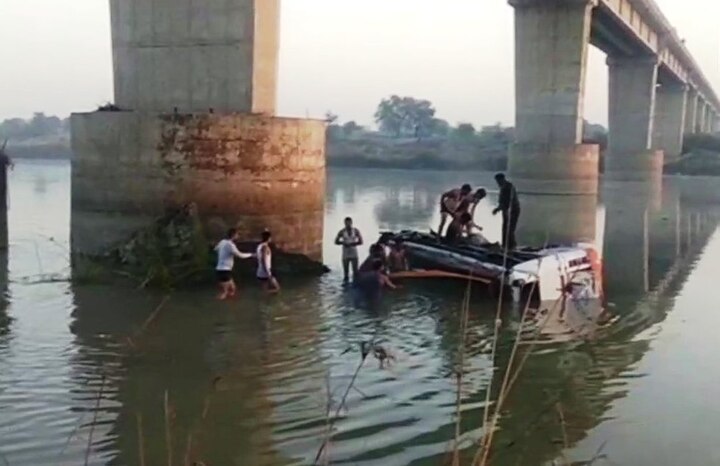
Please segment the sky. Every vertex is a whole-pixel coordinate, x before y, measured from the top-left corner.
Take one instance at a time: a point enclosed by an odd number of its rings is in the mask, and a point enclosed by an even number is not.
[[[439,117],[454,123],[470,122],[478,127],[499,122],[511,126],[514,118],[514,54],[513,9],[503,0],[283,0],[278,114],[286,116],[322,117],[327,110],[339,115],[342,121],[354,120],[362,124],[371,124],[374,111],[380,99],[393,93],[431,100],[437,109]],[[108,0],[0,0],[0,119],[29,116],[36,111],[64,116],[74,111],[86,111],[112,100],[112,70]],[[715,88],[720,92],[720,32],[717,26],[720,4],[717,0],[655,0],[677,30]],[[607,120],[607,69],[603,53],[591,47],[587,87],[585,118],[604,124]]]

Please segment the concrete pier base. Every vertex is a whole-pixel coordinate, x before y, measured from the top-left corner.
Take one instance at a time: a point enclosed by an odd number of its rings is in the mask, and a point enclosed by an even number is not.
[[[687,98],[685,114],[685,127],[684,134],[694,134],[696,131],[696,125],[699,101],[699,96],[697,90],[691,87],[688,91]]]
[[[598,189],[599,159],[599,146],[592,144],[580,144],[568,146],[561,146],[526,143],[515,143],[511,148],[509,160],[509,173],[519,189],[525,192],[532,192],[550,194],[596,194]]]
[[[148,112],[97,112],[72,115],[73,152],[72,199],[73,215],[84,219],[85,226],[95,224],[93,214],[101,214],[103,223],[113,214],[127,216],[135,230],[147,219],[162,213],[167,209],[195,203],[212,239],[218,237],[229,227],[238,227],[244,240],[256,240],[263,229],[267,228],[273,231],[276,244],[285,250],[304,254],[314,259],[321,259],[325,192],[325,123],[321,121],[275,117],[253,114],[167,114]],[[73,247],[81,245],[73,234]]]
[[[655,122],[654,126],[653,147],[664,151],[664,163],[676,160],[680,157],[682,150],[685,122],[687,90],[685,84],[677,85],[663,84],[656,92]]]
[[[664,154],[662,150],[643,150],[645,151],[608,154],[606,158],[604,175],[606,179],[618,181],[642,181],[646,182],[650,185],[654,185],[662,181]]]

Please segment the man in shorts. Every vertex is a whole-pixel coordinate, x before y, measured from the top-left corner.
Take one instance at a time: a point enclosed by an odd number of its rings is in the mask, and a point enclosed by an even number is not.
[[[228,230],[226,237],[219,242],[215,247],[218,257],[216,268],[216,275],[220,287],[219,300],[223,300],[232,297],[236,294],[236,286],[232,276],[232,271],[234,267],[234,260],[236,257],[240,259],[247,259],[253,257],[253,254],[240,252],[235,243],[238,238],[238,234],[237,229],[232,228]]]

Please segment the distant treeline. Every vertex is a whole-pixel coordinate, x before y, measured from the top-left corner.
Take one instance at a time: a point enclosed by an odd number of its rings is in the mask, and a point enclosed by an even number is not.
[[[437,117],[434,105],[428,100],[394,95],[381,100],[374,115],[376,128],[365,128],[353,121],[340,124],[338,116],[329,111],[325,116],[328,123],[328,164],[336,166],[378,168],[457,169],[469,168],[476,169],[499,170],[505,169],[507,162],[507,154],[514,137],[514,128],[497,123],[477,129],[472,123],[461,122],[453,126],[447,121]],[[70,118],[61,118],[38,112],[31,119],[11,118],[0,122],[0,141],[9,140],[9,153],[15,157],[41,158],[46,157],[59,158],[70,157]],[[585,123],[585,141],[599,143],[604,150],[607,142],[607,132],[602,126]],[[109,104],[98,110],[116,109]]]
[[[70,125],[69,118],[60,118],[56,116],[48,116],[41,112],[36,112],[31,119],[12,118],[4,120],[0,124],[0,140],[9,139],[11,142],[26,141],[30,139],[51,137],[64,136],[69,135],[69,129]]]
[[[331,112],[325,113],[328,124],[328,164],[335,166],[379,168],[434,169],[469,169],[504,170],[507,165],[507,155],[514,136],[514,128],[505,126],[499,123],[477,129],[471,123],[461,122],[454,126],[445,120],[436,117],[436,109],[429,100],[394,95],[380,101],[374,116],[377,129],[365,128],[352,121],[340,124],[338,116]],[[607,145],[607,132],[603,126],[585,123],[584,130],[584,142],[599,144],[603,152]]]
[[[670,174],[680,174],[694,176],[720,176],[720,135],[714,134],[690,134],[685,136],[683,147],[683,154],[680,158],[665,165],[665,173]]]

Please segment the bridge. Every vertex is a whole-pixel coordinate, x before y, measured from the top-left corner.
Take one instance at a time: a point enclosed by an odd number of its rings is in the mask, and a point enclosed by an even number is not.
[[[320,256],[325,184],[325,135],[324,122],[276,117],[276,97],[280,27],[280,0],[110,0],[116,105],[121,111],[73,114],[73,211],[155,214],[193,201],[204,215],[213,217],[214,234],[233,224],[241,227],[243,236],[254,237],[259,229],[271,227],[279,244],[287,250]],[[675,31],[651,0],[509,0],[515,11],[516,49],[516,141],[510,153],[510,172],[522,188],[527,180],[546,182],[567,192],[598,193],[599,153],[597,145],[583,144],[582,125],[588,49],[591,43],[607,53],[610,73],[609,144],[605,167],[608,178],[655,181],[661,176],[663,160],[679,156],[685,132],[710,131],[717,124],[720,100]],[[106,170],[109,160],[115,169]]]
[[[511,170],[518,178],[566,181],[577,191],[597,192],[598,166],[598,147],[582,142],[583,112],[588,51],[591,44],[606,53],[609,70],[609,124],[608,149],[605,171],[609,179],[646,180],[661,176],[663,161],[676,158],[681,154],[683,134],[713,131],[717,125],[720,102],[712,87],[672,26],[652,0],[508,0],[515,10],[516,84],[516,143],[511,154]]]

